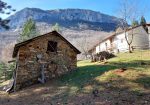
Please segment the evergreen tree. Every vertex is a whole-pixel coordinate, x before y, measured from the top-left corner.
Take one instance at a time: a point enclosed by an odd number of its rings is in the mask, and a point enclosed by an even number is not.
[[[35,22],[34,22],[31,18],[27,20],[23,27],[22,32],[20,35],[19,40],[17,41],[21,42],[29,39],[34,37],[38,36],[38,34]]]
[[[11,8],[13,7],[9,5],[5,2],[1,0],[0,1],[0,14],[7,14],[8,15],[12,12],[16,11],[17,10]],[[2,19],[1,15],[0,18],[0,29],[4,28],[5,29],[9,29],[9,28],[8,24],[10,20],[8,19]]]
[[[140,23],[136,20],[133,20],[135,21],[132,21],[132,27],[140,25],[138,24]]]
[[[146,18],[145,20],[144,16],[142,16],[140,21],[140,25],[142,25],[146,24]]]

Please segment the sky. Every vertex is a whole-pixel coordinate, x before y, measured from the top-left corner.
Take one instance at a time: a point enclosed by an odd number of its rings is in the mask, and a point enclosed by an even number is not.
[[[58,9],[75,8],[84,9],[88,9],[101,12],[102,13],[118,17],[118,10],[120,7],[120,1],[122,0],[2,0],[4,1],[10,5],[18,11],[26,7],[35,8],[39,8],[45,10]],[[141,12],[140,15],[144,15],[147,21],[150,22],[150,11],[149,13],[150,7],[150,0],[135,0],[137,2],[137,5]],[[0,16],[4,18],[8,17],[8,15],[0,15]],[[131,2],[134,1],[134,0],[130,0]],[[131,4],[132,6],[132,3]]]

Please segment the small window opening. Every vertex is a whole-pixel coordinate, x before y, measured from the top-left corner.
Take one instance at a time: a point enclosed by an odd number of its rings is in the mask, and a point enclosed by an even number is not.
[[[52,52],[57,52],[57,42],[52,41],[48,41],[48,44],[47,51]]]

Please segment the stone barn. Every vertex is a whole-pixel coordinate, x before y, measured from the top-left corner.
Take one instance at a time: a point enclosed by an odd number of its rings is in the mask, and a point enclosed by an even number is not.
[[[57,77],[71,71],[76,69],[77,67],[77,54],[80,54],[80,51],[76,48],[62,36],[58,33],[58,32],[54,31],[34,38],[28,40],[17,44],[15,45],[13,53],[13,58],[16,58],[16,67],[15,72],[13,78],[13,82],[11,88],[8,90],[15,90],[15,91],[27,86],[34,84],[39,82],[44,83],[49,80],[53,78]]]

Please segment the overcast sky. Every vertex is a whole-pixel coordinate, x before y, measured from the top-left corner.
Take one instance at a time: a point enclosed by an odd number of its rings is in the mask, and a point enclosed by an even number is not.
[[[88,9],[101,12],[109,15],[116,16],[118,15],[117,10],[118,12],[119,4],[120,0],[2,0],[4,1],[11,5],[18,11],[26,7],[37,8],[44,9],[42,10],[59,9],[74,8],[87,9]],[[138,7],[144,12],[140,13],[145,16],[147,21],[150,22],[150,11],[149,13],[150,7],[150,0],[136,0],[138,3]],[[9,16],[3,15],[0,16],[4,18],[8,17]],[[134,0],[130,0],[132,1]],[[132,3],[131,4],[132,6]]]

